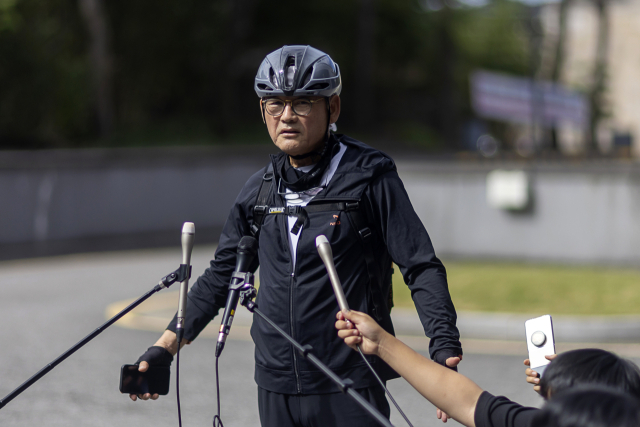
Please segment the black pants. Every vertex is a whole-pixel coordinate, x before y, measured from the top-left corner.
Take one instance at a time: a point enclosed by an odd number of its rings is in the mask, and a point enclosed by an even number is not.
[[[377,422],[348,395],[341,393],[336,393],[313,395],[293,395],[274,393],[258,387],[258,399],[260,420],[262,427],[359,427],[378,426]],[[384,389],[380,386],[355,390],[359,393],[386,417],[390,418],[390,408],[386,398]]]

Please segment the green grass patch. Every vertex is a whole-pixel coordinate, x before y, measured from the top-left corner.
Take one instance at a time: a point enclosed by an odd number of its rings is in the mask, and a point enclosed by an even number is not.
[[[458,311],[474,311],[563,314],[568,315],[607,315],[640,314],[640,270],[627,268],[572,266],[561,266],[490,262],[445,262],[451,296]],[[399,270],[396,266],[394,277],[394,299],[396,307],[413,307],[409,289],[405,286]]]

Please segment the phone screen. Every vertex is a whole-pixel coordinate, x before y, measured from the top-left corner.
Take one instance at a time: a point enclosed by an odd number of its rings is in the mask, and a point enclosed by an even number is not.
[[[165,395],[169,392],[170,376],[170,367],[151,367],[145,372],[138,371],[138,365],[123,365],[121,369],[120,388],[121,393],[130,394],[143,394],[147,393]]]

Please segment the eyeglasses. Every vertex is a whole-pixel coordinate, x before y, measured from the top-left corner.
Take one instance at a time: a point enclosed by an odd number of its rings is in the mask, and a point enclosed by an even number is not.
[[[300,116],[306,116],[310,114],[313,104],[322,100],[324,98],[313,100],[305,98],[298,98],[291,100],[283,100],[276,98],[269,98],[261,101],[266,112],[268,114],[275,117],[282,115],[286,107],[286,103],[290,103],[294,113]]]

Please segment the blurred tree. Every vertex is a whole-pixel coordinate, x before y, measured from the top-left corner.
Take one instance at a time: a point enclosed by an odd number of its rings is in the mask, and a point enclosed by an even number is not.
[[[0,146],[4,148],[28,148],[69,146],[73,140],[89,135],[94,131],[87,83],[89,78],[84,34],[74,0],[49,0],[45,2],[34,0],[0,0],[0,89]]]
[[[551,74],[551,80],[555,82],[560,82],[562,70],[564,65],[567,30],[567,22],[568,12],[574,0],[561,0],[559,5],[558,20],[558,33],[553,60]],[[551,146],[553,150],[558,150],[559,146],[558,135],[557,129],[555,127],[551,129]]]
[[[110,28],[102,0],[78,0],[78,5],[91,39],[89,53],[94,83],[94,89],[100,136],[106,137],[111,133],[113,126],[112,72],[112,64],[109,51],[110,39]]]
[[[598,26],[596,52],[592,77],[591,86],[588,94],[590,103],[591,115],[587,152],[597,152],[597,131],[600,120],[605,116],[604,105],[604,97],[606,86],[607,62],[609,39],[609,0],[594,0],[598,16]]]
[[[374,114],[375,108],[375,99],[373,91],[375,68],[375,58],[376,40],[375,36],[376,4],[376,0],[359,0],[358,21],[358,29],[356,51],[356,67],[358,70],[358,77],[355,81],[356,87],[356,94],[359,106],[356,110],[356,125],[361,128],[367,128],[376,122]]]
[[[241,70],[244,64],[245,53],[249,51],[249,47],[246,43],[247,39],[250,34],[255,21],[260,18],[254,14],[257,0],[226,0],[227,9],[226,13],[229,17],[226,21],[226,36],[223,42],[222,53],[217,62],[221,68],[223,85],[220,85],[220,90],[217,97],[225,103],[221,113],[222,120],[215,121],[217,131],[225,136],[229,135],[242,120],[242,113],[239,100],[235,92],[236,88],[244,83]],[[256,69],[259,64],[256,60]]]
[[[567,34],[567,22],[568,12],[574,0],[561,0],[559,5],[558,22],[558,37],[556,43],[551,75],[551,80],[557,82],[561,81],[560,80],[565,58],[565,49]]]
[[[260,117],[252,80],[264,55],[285,44],[310,44],[327,52],[340,64],[344,87],[340,130],[373,139],[406,140],[432,147],[452,150],[458,147],[459,130],[472,117],[468,93],[468,74],[477,67],[527,75],[527,39],[521,23],[524,6],[508,0],[492,0],[484,7],[469,7],[452,0],[377,0],[305,2],[282,0],[277,5],[263,0],[188,0],[160,4],[151,1],[99,0],[0,0],[0,133],[0,147],[52,147],[99,144],[157,144],[161,138],[173,143],[252,139],[268,141]],[[109,129],[115,130],[109,139],[97,141]]]

